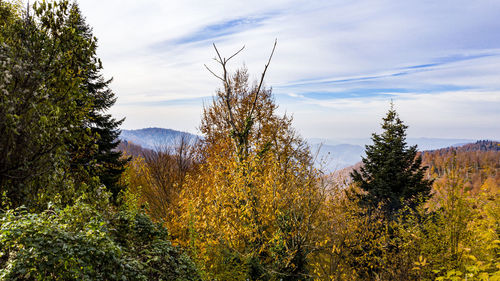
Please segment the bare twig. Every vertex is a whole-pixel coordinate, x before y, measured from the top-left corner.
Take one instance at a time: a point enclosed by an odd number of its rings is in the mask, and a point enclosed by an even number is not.
[[[263,73],[262,73],[260,81],[256,91],[255,96],[253,101],[251,110],[249,113],[248,117],[250,117],[252,116],[256,106],[256,104],[260,90],[262,86],[267,69],[270,63],[274,53],[277,43],[277,39],[275,39],[275,42],[271,53],[268,60],[267,64],[265,65]]]
[[[223,60],[214,42],[213,45],[219,59],[219,62],[222,64],[226,62],[224,61]]]
[[[238,54],[246,47],[244,46],[232,55],[227,59],[221,56],[219,51],[213,42],[213,46],[216,52],[217,56],[215,59],[218,63],[220,63],[223,69],[223,75],[222,77],[216,74],[209,68],[205,64],[205,66],[210,73],[219,79],[224,83],[224,91],[225,95],[224,97],[229,116],[229,120],[228,121],[234,132],[237,133],[238,131],[234,120],[231,103],[231,89],[229,80],[227,76],[228,72],[226,66],[227,62]]]
[[[206,64],[204,64],[205,68],[213,75],[217,78],[223,81],[224,82],[225,82],[223,78],[214,73]]]
[[[244,45],[243,47],[231,56],[226,60],[224,61],[227,62],[231,59],[237,55],[242,51],[244,51],[242,50],[246,47]]]

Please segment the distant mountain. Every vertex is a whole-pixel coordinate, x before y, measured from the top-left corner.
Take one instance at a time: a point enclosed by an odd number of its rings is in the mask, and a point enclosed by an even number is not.
[[[475,192],[479,191],[482,186],[486,183],[491,186],[500,186],[500,142],[494,141],[487,141],[483,140],[457,147],[451,147],[428,151],[424,151],[422,164],[429,167],[427,171],[427,176],[431,178],[441,178],[446,176],[447,171],[453,170],[458,171],[462,178],[465,190],[471,190]]]
[[[148,149],[158,149],[167,146],[176,145],[183,137],[190,142],[195,141],[201,137],[190,133],[178,131],[170,129],[158,128],[152,127],[154,128],[147,128],[135,130],[122,130],[120,137],[121,140],[134,143]]]
[[[446,154],[454,151],[461,152],[487,151],[494,151],[499,152],[500,150],[500,142],[496,141],[485,140],[481,140],[474,143],[470,143],[459,146],[454,146],[442,148],[435,150],[424,151],[424,155],[426,153],[433,153],[435,152],[439,154]]]
[[[371,139],[366,138],[334,140],[330,139],[322,139],[314,138],[308,140],[311,145],[313,155],[317,155],[316,166],[322,168],[326,172],[330,172],[337,171],[360,162],[365,150],[364,144],[371,144]],[[468,139],[426,138],[408,138],[407,141],[408,145],[417,145],[419,150],[423,151],[440,149],[444,147],[455,147],[474,142],[474,140]]]
[[[473,139],[464,139],[442,138],[431,138],[421,137],[419,138],[407,138],[407,143],[410,145],[418,145],[418,150],[429,150],[452,146],[459,146],[467,143],[471,143],[477,141]],[[336,139],[314,138],[309,138],[308,141],[312,144],[318,144],[320,143],[328,145],[334,145],[345,144],[358,145],[363,146],[372,143],[371,138],[344,138]]]
[[[458,139],[436,138],[408,138],[407,141],[409,145],[418,145],[419,152],[420,151],[432,150],[439,149],[445,147],[456,147],[461,146],[465,144],[471,143],[477,141],[472,139]]]
[[[355,164],[361,161],[361,157],[364,156],[365,144],[370,144],[371,140],[367,138],[363,139],[344,139],[340,140],[326,139],[308,139],[311,146],[311,151],[316,160],[316,166],[321,168],[326,172],[330,172],[337,171]],[[156,149],[177,144],[182,136],[191,142],[199,139],[202,137],[185,132],[169,129],[153,127],[135,130],[122,130],[120,139],[143,147],[149,149]],[[408,138],[407,140],[409,145],[418,145],[419,150],[423,151],[439,149],[445,147],[457,147],[469,143],[473,143],[473,140],[465,139],[422,138]],[[483,143],[482,146],[487,145]]]
[[[342,169],[348,166],[350,166],[360,161],[362,156],[364,155],[364,147],[360,145],[344,144],[331,145],[327,144],[316,144],[311,144],[311,151],[313,155],[316,159],[316,166],[320,168],[326,172],[330,172]]]
[[[454,169],[458,169],[460,174],[464,175],[464,181],[467,189],[474,190],[478,190],[488,179],[493,183],[500,187],[500,142],[496,141],[483,140],[458,146],[451,146],[439,149],[422,151],[422,165],[428,166],[427,175],[430,178],[442,178],[447,170]],[[350,173],[353,169],[357,169],[361,166],[362,162],[358,162],[343,169],[333,169],[331,175],[333,182],[341,186],[346,186],[350,181]]]

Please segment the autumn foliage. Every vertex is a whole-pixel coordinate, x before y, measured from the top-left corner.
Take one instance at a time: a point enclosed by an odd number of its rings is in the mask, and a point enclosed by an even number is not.
[[[270,89],[265,87],[263,80],[270,61],[266,64],[260,80],[251,84],[245,67],[231,73],[227,70],[228,59],[222,58],[216,49],[221,75],[209,69],[223,84],[203,110],[200,128],[202,139],[196,143],[182,143],[156,151],[144,150],[128,145],[135,155],[123,177],[137,201],[153,218],[168,227],[173,243],[184,247],[196,262],[206,280],[498,280],[500,272],[499,209],[498,186],[499,152],[494,143],[485,143],[454,149],[417,153],[416,147],[405,148],[405,127],[392,107],[389,113],[392,117],[385,129],[395,128],[396,140],[388,133],[380,136],[372,147],[373,153],[378,155],[376,146],[384,143],[381,150],[391,156],[394,163],[407,163],[392,170],[401,172],[391,195],[381,191],[395,181],[386,170],[394,168],[389,163],[379,175],[376,169],[383,167],[373,162],[357,168],[368,172],[363,175],[364,185],[337,180],[315,168],[309,147],[293,128],[291,116],[279,115]],[[377,198],[370,198],[369,188],[376,181]],[[405,188],[419,187],[414,193],[405,193]],[[402,179],[407,174],[412,186]]]

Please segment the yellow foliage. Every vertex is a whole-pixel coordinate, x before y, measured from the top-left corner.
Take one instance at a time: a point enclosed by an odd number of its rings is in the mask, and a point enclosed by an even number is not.
[[[171,228],[172,235],[179,238],[179,243],[191,249],[211,278],[223,279],[229,276],[243,281],[248,278],[267,279],[271,278],[300,279],[307,274],[308,260],[320,241],[317,230],[321,220],[319,216],[324,200],[322,187],[319,183],[319,172],[313,168],[308,148],[290,127],[291,119],[274,115],[275,106],[272,101],[269,91],[263,90],[256,101],[258,105],[252,114],[252,103],[255,93],[250,90],[246,83],[247,76],[244,70],[233,75],[233,95],[227,100],[224,92],[219,92],[218,97],[205,111],[201,129],[205,137],[201,152],[203,160],[197,173],[188,175],[185,186],[180,196],[182,214],[175,227]],[[228,117],[232,109],[232,119]],[[230,103],[229,109],[226,100]]]

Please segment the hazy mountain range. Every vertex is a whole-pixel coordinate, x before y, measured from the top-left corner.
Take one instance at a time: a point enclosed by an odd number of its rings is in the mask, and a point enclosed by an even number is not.
[[[326,171],[335,171],[355,164],[360,161],[365,149],[364,145],[372,143],[370,138],[346,139],[338,139],[340,140],[311,138],[307,140],[310,144],[312,153],[316,160],[316,165],[323,168]],[[194,141],[202,137],[189,133],[170,129],[160,128],[145,128],[136,130],[122,130],[120,139],[136,144],[149,149],[157,149],[168,146],[176,145],[183,137],[190,141]],[[418,145],[419,150],[431,150],[454,146],[459,146],[468,143],[475,142],[475,140],[469,139],[454,139],[432,138],[407,138],[408,145]]]
[[[190,133],[169,129],[152,127],[150,128],[146,128],[134,130],[122,130],[120,137],[121,140],[131,142],[133,143],[149,149],[160,149],[165,147],[174,145],[178,144],[181,139],[184,138],[189,141],[194,141],[200,138],[199,136]]]
[[[335,171],[355,164],[360,161],[362,156],[364,156],[365,146],[367,144],[371,144],[371,139],[367,138],[365,139],[353,139],[333,140],[311,139],[308,140],[312,148],[313,155],[317,155],[316,160],[317,166],[323,168],[327,171]],[[433,150],[452,146],[455,147],[474,142],[477,140],[469,139],[455,139],[433,138],[408,138],[407,141],[409,145],[417,145],[419,150],[422,151]]]

